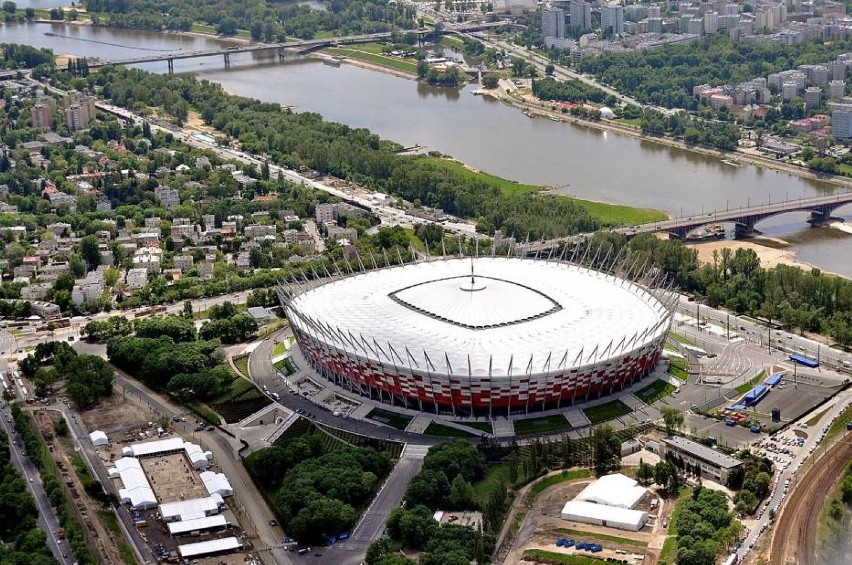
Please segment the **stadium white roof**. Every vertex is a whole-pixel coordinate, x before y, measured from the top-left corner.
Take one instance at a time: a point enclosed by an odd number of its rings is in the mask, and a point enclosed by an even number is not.
[[[119,488],[119,497],[122,503],[129,504],[135,509],[151,508],[157,505],[157,500],[138,459],[125,457],[114,461],[114,467],[108,470],[110,478],[119,477],[124,488]]]
[[[223,503],[221,496],[213,493],[210,497],[170,502],[159,505],[159,511],[164,521],[188,521],[206,517],[212,514],[217,514],[220,507]]]
[[[619,473],[604,476],[590,484],[577,496],[575,500],[629,509],[634,507],[646,493],[646,489],[638,485],[636,481]]]
[[[219,527],[223,527],[227,525],[227,521],[224,515],[216,515],[184,521],[172,522],[167,523],[169,534],[174,535],[196,531],[200,531]]]
[[[230,537],[226,538],[182,545],[178,546],[178,552],[183,558],[188,558],[237,549],[242,545],[236,537]]]
[[[233,495],[233,488],[227,478],[223,473],[216,473],[209,471],[204,471],[199,474],[202,481],[209,494],[217,494],[223,497]]]
[[[637,531],[642,527],[647,520],[647,513],[640,511],[575,500],[566,502],[561,513],[563,519],[586,523],[599,524],[616,528]]]
[[[567,263],[492,257],[438,260],[376,270],[329,282],[294,296],[288,310],[296,310],[300,327],[316,338],[352,354],[394,364],[438,372],[487,376],[505,375],[511,365],[514,374],[556,371],[563,365],[582,365],[601,360],[604,353],[614,357],[618,346],[624,346],[620,354],[639,347],[661,336],[667,329],[668,310],[653,294],[629,281]],[[307,323],[307,318],[324,326]]]

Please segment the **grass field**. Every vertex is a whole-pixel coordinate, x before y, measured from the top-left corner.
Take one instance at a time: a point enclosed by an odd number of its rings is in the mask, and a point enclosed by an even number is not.
[[[520,435],[526,435],[569,430],[572,427],[565,417],[561,415],[553,415],[534,418],[515,420],[513,422],[515,434]]]
[[[676,333],[670,331],[668,336],[674,340],[682,344],[689,345],[696,345],[693,341],[686,337]]]
[[[603,404],[583,409],[583,412],[593,425],[619,417],[631,413],[631,408],[619,399]]]
[[[813,426],[831,409],[829,408],[826,409],[816,414],[805,422],[808,426]]]
[[[557,475],[551,475],[535,483],[527,492],[527,500],[531,503],[542,492],[546,489],[557,484],[568,481],[577,479],[591,477],[591,472],[587,469],[577,469],[573,470],[565,471]]]
[[[578,199],[574,199],[582,206],[603,223],[609,225],[634,225],[667,219],[667,215],[661,211],[610,204]],[[483,172],[473,170],[456,161],[437,157],[418,157],[427,160],[434,165],[467,179],[481,181],[498,187],[504,195],[509,195],[538,192],[547,188],[543,186],[520,183]]]
[[[456,437],[463,438],[474,437],[473,433],[464,431],[459,429],[437,423],[433,421],[427,427],[424,431],[425,435],[448,437]]]
[[[757,385],[765,376],[765,370],[761,370],[758,374],[748,381],[736,387],[735,390],[738,394],[745,394]]]
[[[561,528],[558,530],[561,534],[573,536],[582,540],[590,539],[591,541],[606,542],[610,542],[642,548],[647,548],[649,543],[639,540],[635,540],[606,534],[592,533],[566,528]]]
[[[321,50],[321,52],[336,56],[342,56],[392,69],[417,76],[417,62],[412,60],[381,54],[381,47],[377,44],[361,44],[356,47],[331,47]]]
[[[239,357],[233,358],[233,363],[236,368],[244,377],[249,378],[250,376],[248,367],[249,363],[249,355],[244,355]]]
[[[508,488],[511,484],[509,470],[511,466],[507,463],[497,463],[488,466],[482,479],[473,483],[473,487],[476,500],[482,505],[484,505],[492,488],[501,484]]]
[[[852,418],[852,404],[844,409],[840,415],[829,427],[827,431],[825,440],[827,440],[844,430],[847,422]]]
[[[455,423],[476,429],[490,434],[493,433],[493,425],[489,422],[466,422],[460,421]]]
[[[682,382],[687,382],[688,376],[688,368],[685,360],[681,358],[671,358],[667,372]]]
[[[680,509],[681,503],[690,498],[692,494],[692,489],[688,487],[683,487],[680,491],[677,499],[675,503],[675,507],[668,525],[668,536],[664,542],[658,562],[674,563],[677,547],[677,535],[676,520]]]
[[[237,377],[232,381],[230,389],[215,399],[208,405],[228,423],[237,422],[272,403],[253,383],[242,377]]]
[[[129,564],[135,564],[138,562],[134,553],[125,540],[124,536],[117,519],[111,511],[101,510],[98,513],[104,526],[115,535],[116,545],[118,550],[122,557],[124,563]]]
[[[282,341],[276,344],[272,350],[271,357],[274,358],[284,354],[286,351],[286,343]]]
[[[441,37],[440,43],[458,51],[462,51],[465,45],[463,41],[459,39],[445,35]]]
[[[530,549],[523,552],[523,558],[526,560],[554,565],[598,565],[608,563],[604,560],[579,554],[566,554],[537,549]]]
[[[658,400],[667,396],[676,390],[675,386],[659,379],[657,379],[648,386],[636,392],[636,396],[648,404],[652,404]]]
[[[407,415],[378,408],[375,408],[367,414],[367,418],[380,422],[400,430],[404,430],[406,428],[413,418]]]
[[[292,362],[289,357],[287,357],[275,363],[274,365],[277,370],[283,372],[287,376],[294,374],[296,370]]]

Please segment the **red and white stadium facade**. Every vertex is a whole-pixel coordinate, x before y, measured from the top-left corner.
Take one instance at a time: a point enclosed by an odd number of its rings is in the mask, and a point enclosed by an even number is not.
[[[396,266],[329,279],[312,286],[282,285],[279,293],[302,355],[316,373],[347,389],[389,404],[462,415],[496,415],[555,408],[618,391],[647,375],[657,364],[672,317],[673,295],[662,284],[664,277],[643,271],[635,274],[624,262],[607,266],[606,272],[567,262],[494,257],[470,259],[441,259]]]

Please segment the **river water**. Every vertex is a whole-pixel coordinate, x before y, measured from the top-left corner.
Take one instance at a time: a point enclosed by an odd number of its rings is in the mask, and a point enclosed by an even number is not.
[[[471,94],[472,86],[460,90],[429,87],[416,82],[352,66],[330,67],[314,59],[294,57],[284,61],[256,54],[231,55],[232,68],[225,70],[220,57],[175,61],[175,71],[191,73],[222,84],[229,92],[292,106],[298,111],[317,111],[327,119],[369,129],[383,137],[408,145],[418,144],[451,155],[479,169],[522,182],[552,186],[560,192],[588,199],[661,209],[675,216],[709,213],[716,210],[845,191],[834,186],[752,166],[730,166],[717,159],[624,136],[540,118],[531,119],[508,105]],[[24,43],[51,48],[55,52],[110,59],[129,58],[150,54],[153,50],[186,51],[221,48],[229,43],[213,38],[127,30],[42,24],[14,24],[0,27],[0,42]],[[833,228],[810,229],[804,213],[790,213],[761,222],[757,227],[767,235],[787,239],[800,260],[852,278],[852,235]],[[139,65],[155,72],[166,72],[166,63]],[[839,210],[837,215],[852,221],[852,205]],[[62,35],[45,36],[45,31]]]

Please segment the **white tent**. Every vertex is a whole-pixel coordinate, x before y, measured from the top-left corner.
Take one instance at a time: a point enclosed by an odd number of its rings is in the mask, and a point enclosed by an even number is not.
[[[635,507],[646,494],[646,489],[638,485],[637,481],[621,474],[610,474],[602,477],[588,486],[577,496],[575,500],[629,509]]]
[[[624,530],[637,531],[641,529],[648,520],[648,516],[646,512],[575,500],[566,503],[561,513],[563,519],[577,522],[604,526]]]
[[[133,458],[122,458],[115,461],[115,467],[108,469],[110,478],[120,478],[123,488],[119,488],[119,498],[123,504],[128,504],[134,509],[140,510],[155,507],[157,503],[156,497],[138,460]]]
[[[190,532],[207,530],[227,526],[227,521],[224,515],[216,515],[184,521],[166,523],[171,536]]]
[[[211,554],[234,550],[242,546],[238,539],[233,537],[223,539],[211,540],[195,543],[182,545],[178,546],[178,551],[182,558],[191,558]]]
[[[184,521],[192,520],[218,514],[223,503],[221,496],[214,494],[209,497],[165,503],[160,505],[159,510],[161,517],[164,522]]]
[[[216,473],[209,471],[202,471],[199,475],[207,490],[209,495],[217,494],[223,497],[233,495],[233,489],[226,476],[222,473]]]
[[[96,447],[101,446],[107,445],[109,442],[107,435],[102,431],[96,430],[89,434],[91,443]]]

